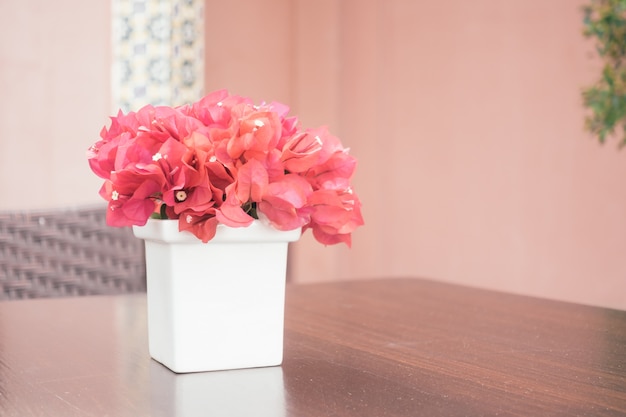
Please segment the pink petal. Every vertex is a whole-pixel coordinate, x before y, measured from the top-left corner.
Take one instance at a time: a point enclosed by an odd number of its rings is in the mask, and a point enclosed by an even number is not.
[[[274,182],[268,185],[265,199],[269,196],[279,198],[297,208],[301,208],[307,201],[308,196],[311,195],[312,191],[311,185],[303,178],[294,174],[290,174],[285,176],[279,181]]]
[[[263,195],[268,185],[268,173],[264,166],[257,160],[250,160],[240,167],[238,172],[237,191],[237,197],[242,204],[249,201],[257,202],[261,201]]]
[[[255,220],[243,210],[239,204],[233,203],[232,199],[228,200],[222,204],[219,209],[216,209],[216,216],[219,222],[232,227],[243,227],[248,226]]]
[[[270,197],[258,204],[258,210],[273,226],[279,230],[292,230],[304,226],[308,220],[308,216],[301,216],[297,209],[287,202],[278,198]]]
[[[210,214],[199,215],[194,213],[183,213],[179,219],[179,231],[188,231],[192,233],[204,243],[206,243],[214,237],[217,229],[218,221],[214,215]]]
[[[332,245],[340,243],[345,243],[350,249],[351,245],[351,234],[341,234],[343,235],[331,234],[326,233],[319,228],[313,227],[313,234],[316,240],[321,243],[325,245]]]

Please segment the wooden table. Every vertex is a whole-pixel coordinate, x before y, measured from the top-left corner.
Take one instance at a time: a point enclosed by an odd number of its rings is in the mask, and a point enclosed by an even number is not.
[[[0,302],[0,416],[16,416],[366,416],[626,416],[626,312],[504,294],[414,279],[386,280],[288,286],[287,295],[284,363],[281,367],[176,375],[148,357],[144,295],[112,296]]]

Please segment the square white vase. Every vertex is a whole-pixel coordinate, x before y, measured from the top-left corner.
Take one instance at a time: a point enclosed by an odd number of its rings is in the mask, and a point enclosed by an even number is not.
[[[258,221],[246,228],[232,228],[219,224],[215,238],[204,244],[191,233],[178,231],[178,220],[160,220],[150,219],[146,225],[133,227],[135,236],[145,240],[147,285],[149,351],[152,358],[178,373],[275,366],[281,364],[283,355],[284,301],[288,243],[299,239],[302,230],[279,231]]]

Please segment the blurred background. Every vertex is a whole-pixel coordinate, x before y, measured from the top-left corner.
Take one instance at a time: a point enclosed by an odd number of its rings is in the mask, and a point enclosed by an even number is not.
[[[582,0],[448,0],[439,2],[420,0],[160,0],[93,1],[73,0],[0,1],[0,210],[34,209],[99,204],[100,180],[89,170],[84,153],[119,107],[138,107],[135,101],[150,100],[150,90],[142,89],[120,64],[122,58],[150,68],[153,84],[176,83],[165,90],[165,101],[174,106],[216,89],[227,88],[232,93],[288,104],[305,127],[326,125],[360,161],[353,184],[361,199],[366,225],[353,235],[353,247],[322,247],[307,233],[291,250],[290,279],[295,282],[403,277],[419,277],[588,304],[626,309],[626,153],[611,142],[603,146],[585,130],[581,90],[597,80],[602,69],[592,41],[583,38]],[[151,25],[152,39],[142,38],[137,22],[148,12],[160,18]],[[175,31],[174,18],[188,5],[195,25]],[[169,61],[146,61],[146,55],[162,53]],[[161,49],[149,43],[161,37]],[[173,32],[186,35],[176,41]]]

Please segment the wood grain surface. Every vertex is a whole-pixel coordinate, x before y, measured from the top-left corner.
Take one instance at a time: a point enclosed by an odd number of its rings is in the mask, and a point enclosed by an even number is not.
[[[447,416],[626,416],[626,312],[517,296],[415,279],[393,279],[287,286],[284,361],[282,367],[176,375],[148,357],[145,295],[104,296],[0,302],[0,416]]]

